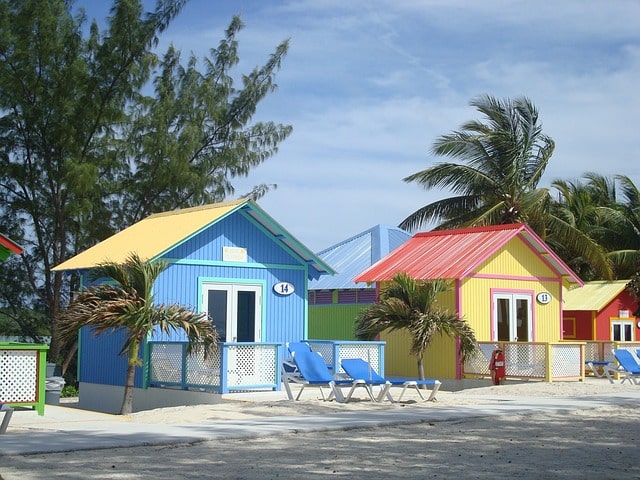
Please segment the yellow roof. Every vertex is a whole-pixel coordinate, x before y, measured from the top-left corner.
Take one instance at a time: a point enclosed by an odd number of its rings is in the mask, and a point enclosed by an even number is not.
[[[620,293],[624,290],[630,280],[619,280],[615,281],[594,281],[585,283],[584,286],[567,291],[565,291],[563,309],[572,311],[576,310],[581,311],[600,311]]]
[[[156,258],[179,243],[192,236],[229,213],[248,200],[239,200],[155,214],[149,216],[53,268],[54,271],[89,269],[105,262],[121,263],[133,252],[137,253],[142,259],[149,260]]]
[[[192,237],[211,225],[237,210],[242,209],[280,242],[294,252],[305,262],[321,274],[335,274],[331,268],[292,236],[256,204],[247,198],[232,201],[166,212],[152,215],[136,223],[55,267],[53,271],[78,270],[89,269],[106,262],[122,263],[130,254],[135,252],[143,259],[152,260],[161,256],[166,252]]]

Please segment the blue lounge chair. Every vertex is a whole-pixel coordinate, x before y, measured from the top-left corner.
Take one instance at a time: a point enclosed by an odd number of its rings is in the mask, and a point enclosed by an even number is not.
[[[640,365],[630,351],[623,349],[614,349],[613,353],[621,368],[616,372],[622,376],[621,383],[628,379],[630,383],[638,385],[640,384]]]
[[[292,357],[298,352],[311,352],[312,350],[309,344],[304,341],[298,342],[287,342],[286,347],[289,357],[283,361],[282,368],[283,374],[287,373],[287,374],[291,375],[296,374],[299,376],[298,369]]]
[[[393,398],[390,393],[391,387],[402,387],[402,391],[397,401],[400,402],[407,388],[414,388],[418,393],[422,400],[426,400],[420,390],[420,386],[431,386],[431,394],[426,401],[434,401],[441,384],[440,380],[429,379],[425,380],[405,379],[392,378],[386,379],[379,375],[366,360],[359,359],[343,359],[341,363],[343,370],[352,378],[357,378],[364,379],[370,385],[381,385],[381,390],[377,397],[377,401],[381,401],[386,396],[389,401],[394,402]]]
[[[319,353],[310,351],[301,350],[296,352],[293,356],[293,360],[296,366],[296,372],[288,373],[283,368],[283,383],[289,399],[293,401],[294,399],[290,384],[293,383],[301,385],[301,388],[294,400],[298,400],[305,387],[316,387],[320,389],[323,400],[330,400],[334,397],[340,403],[348,402],[351,398],[356,388],[363,387],[370,393],[368,389],[364,380],[356,379],[351,380],[335,379],[327,367],[325,362]],[[344,385],[351,388],[346,397],[342,393],[341,389]],[[322,387],[327,387],[331,389],[330,395],[326,399]],[[371,400],[375,400],[370,394]]]
[[[294,354],[297,352],[303,351],[310,352],[312,351],[310,346],[307,342],[301,341],[299,342],[290,342],[287,344],[287,348],[290,354]]]
[[[290,358],[284,360],[283,365],[283,371],[290,373],[297,373],[297,368],[293,360],[293,356],[298,352],[311,352],[312,350],[310,344],[305,341],[301,341],[299,342],[288,342],[286,345],[288,353],[289,351]],[[332,372],[333,371],[333,367],[327,364],[327,368]]]

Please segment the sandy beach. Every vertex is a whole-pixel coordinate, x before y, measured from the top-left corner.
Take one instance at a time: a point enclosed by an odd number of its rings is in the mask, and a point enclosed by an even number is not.
[[[45,478],[166,479],[218,478],[225,479],[279,479],[286,478],[323,479],[329,477],[379,479],[467,478],[472,479],[515,478],[521,479],[576,478],[613,479],[640,478],[640,463],[637,452],[640,435],[640,409],[632,406],[609,406],[600,408],[541,414],[513,415],[408,423],[371,428],[330,430],[308,433],[286,433],[260,437],[173,445],[74,451],[52,454],[0,456],[0,479],[5,480],[25,480]],[[477,403],[591,396],[640,390],[640,386],[591,379],[585,382],[523,383],[438,393],[438,402],[421,402],[415,393],[407,394],[401,403],[373,404],[362,395],[348,405],[320,401],[316,390],[305,391],[301,402],[274,399],[230,400],[218,405],[167,408],[133,414],[125,420],[137,424],[194,424],[216,421],[261,419],[272,416],[330,414],[373,410],[442,409]],[[28,433],[33,426],[16,424],[13,431]]]

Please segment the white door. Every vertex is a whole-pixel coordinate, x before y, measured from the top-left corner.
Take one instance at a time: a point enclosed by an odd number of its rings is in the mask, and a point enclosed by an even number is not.
[[[261,341],[262,311],[262,287],[258,285],[211,283],[204,283],[203,287],[202,308],[211,318],[222,342],[254,342]]]
[[[497,336],[496,340],[501,341],[514,342],[512,341],[528,342],[532,341],[532,296],[526,294],[504,293],[495,293],[493,296],[493,329]]]

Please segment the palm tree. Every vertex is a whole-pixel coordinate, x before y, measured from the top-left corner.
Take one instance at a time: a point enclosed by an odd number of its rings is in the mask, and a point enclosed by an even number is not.
[[[636,264],[640,258],[640,192],[630,179],[625,176],[606,177],[595,173],[585,173],[586,182],[557,180],[552,183],[560,196],[553,206],[553,214],[578,229],[602,247],[611,263],[616,277],[621,279],[628,278],[634,273]],[[599,279],[597,272],[586,258],[570,250],[567,245],[551,240],[550,244],[559,255],[584,279]],[[623,202],[617,197],[621,190],[624,198]]]
[[[461,130],[437,139],[432,148],[433,154],[459,160],[465,163],[442,162],[405,178],[404,182],[416,182],[428,189],[438,187],[451,189],[456,196],[438,201],[423,207],[409,216],[401,223],[401,227],[413,230],[431,221],[440,221],[439,228],[490,225],[519,222],[537,223],[542,215],[549,198],[548,190],[537,188],[555,147],[553,140],[542,132],[535,106],[525,97],[501,101],[485,94],[469,103],[486,117],[487,123],[472,121],[463,124]]]
[[[628,278],[637,273],[637,267],[640,263],[640,191],[629,177],[622,175],[616,175],[615,180],[619,183],[622,193],[623,201],[618,200],[609,211],[606,220],[612,227],[612,232],[608,255],[615,267],[618,278]]]
[[[612,278],[612,269],[603,249],[587,235],[551,212],[553,202],[548,189],[538,187],[555,147],[554,141],[542,132],[538,112],[530,100],[524,97],[501,101],[485,94],[469,103],[485,116],[486,122],[470,121],[462,125],[461,130],[437,139],[432,148],[434,155],[449,157],[462,163],[442,162],[404,178],[404,182],[417,182],[426,188],[449,188],[455,196],[436,201],[421,208],[401,222],[400,228],[415,230],[433,221],[438,223],[436,229],[442,229],[514,223],[518,222],[527,223],[544,241],[549,233],[560,244],[567,245],[586,259],[596,270],[601,278]]]
[[[601,178],[593,176],[586,185],[579,181],[555,180],[551,183],[559,195],[557,201],[553,203],[551,211],[553,215],[572,227],[578,230],[606,249],[603,241],[607,236],[607,229],[603,222],[603,209],[612,203],[611,195],[613,194],[610,183]],[[571,248],[571,246],[555,240],[552,234],[546,240],[555,252],[584,280],[594,280],[597,276],[596,271],[585,257]]]
[[[635,273],[631,277],[630,282],[626,285],[626,289],[632,296],[635,300],[637,304],[636,309],[632,314],[636,317],[640,316],[640,260],[637,264]]]
[[[379,302],[360,312],[356,320],[355,334],[358,339],[371,340],[384,331],[407,330],[412,339],[410,353],[416,356],[419,379],[425,379],[423,361],[424,353],[437,333],[460,338],[460,353],[463,359],[476,350],[477,344],[474,333],[466,321],[451,313],[437,308],[437,295],[450,290],[450,284],[444,280],[418,281],[401,272],[396,274],[381,290]]]
[[[123,401],[120,413],[124,415],[132,413],[134,384],[136,367],[140,365],[139,354],[140,346],[147,336],[155,332],[168,333],[181,330],[186,334],[189,343],[188,350],[203,349],[206,355],[212,352],[218,342],[218,335],[205,313],[198,314],[176,304],[168,306],[154,303],[153,286],[160,273],[168,266],[165,262],[159,261],[149,262],[143,260],[135,253],[127,257],[123,264],[108,262],[99,265],[93,273],[94,279],[106,277],[114,281],[116,285],[104,284],[88,288],[78,293],[67,309],[60,313],[60,333],[63,340],[68,340],[83,327],[91,327],[96,335],[121,329],[127,330],[127,338],[119,354],[128,356],[128,364]]]

